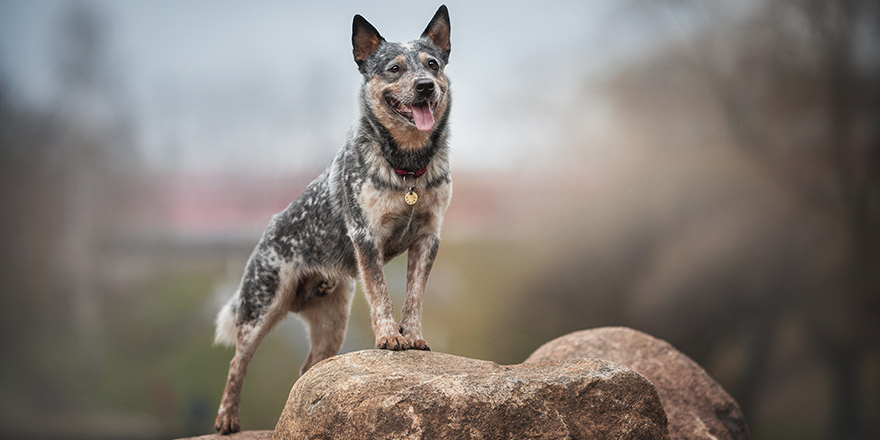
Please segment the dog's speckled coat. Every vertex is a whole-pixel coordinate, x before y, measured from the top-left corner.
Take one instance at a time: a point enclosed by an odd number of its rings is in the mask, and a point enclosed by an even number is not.
[[[441,6],[420,38],[406,43],[388,43],[362,16],[354,16],[352,38],[354,59],[365,79],[360,93],[361,117],[350,130],[346,142],[327,169],[284,211],[275,215],[250,258],[239,289],[217,317],[217,341],[236,345],[215,426],[223,434],[238,431],[241,390],[248,364],[264,335],[290,311],[299,314],[308,325],[311,346],[301,374],[319,361],[337,354],[345,336],[355,279],[360,276],[371,310],[371,319],[377,347],[392,350],[429,349],[421,330],[422,296],[439,244],[440,227],[452,193],[448,161],[447,128],[451,98],[444,70],[451,50],[447,7]],[[383,272],[384,263],[407,250],[408,254],[406,296],[399,325],[395,320]],[[419,195],[417,204],[410,206],[403,197],[411,188]]]

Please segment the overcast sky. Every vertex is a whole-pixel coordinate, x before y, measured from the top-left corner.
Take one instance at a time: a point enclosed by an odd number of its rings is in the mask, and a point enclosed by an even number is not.
[[[203,169],[245,168],[283,170],[322,167],[342,144],[347,129],[356,116],[356,98],[361,79],[351,55],[351,20],[355,13],[365,16],[390,42],[417,38],[440,3],[387,1],[362,2],[226,1],[83,1],[102,23],[110,93],[132,120],[137,145],[151,165]],[[453,48],[447,74],[451,77],[454,100],[452,120],[454,166],[469,168],[504,168],[534,164],[536,147],[552,156],[567,120],[560,115],[576,111],[586,122],[603,114],[601,97],[591,95],[589,80],[613,69],[617,62],[657,42],[616,0],[585,1],[449,1]],[[55,59],[63,36],[59,24],[75,2],[38,0],[0,1],[0,76],[11,96],[33,105],[55,105],[61,98]]]

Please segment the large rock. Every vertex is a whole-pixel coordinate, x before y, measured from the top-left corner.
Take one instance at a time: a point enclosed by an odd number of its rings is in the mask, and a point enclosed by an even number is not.
[[[228,435],[213,434],[196,437],[192,437],[187,439],[178,439],[181,440],[271,440],[273,435],[273,431],[264,430],[260,431],[244,431]]]
[[[525,362],[530,363],[591,358],[605,359],[635,370],[651,381],[657,389],[668,419],[670,439],[692,439],[737,440],[749,438],[749,431],[741,411],[734,399],[695,362],[666,342],[630,328],[616,327],[606,327],[571,333],[548,342],[536,350]]]
[[[610,362],[598,360],[581,360],[508,366],[435,352],[367,350],[334,357],[317,364],[295,383],[275,431],[275,439],[661,439],[667,438],[665,415],[655,389],[645,378],[629,369]]]

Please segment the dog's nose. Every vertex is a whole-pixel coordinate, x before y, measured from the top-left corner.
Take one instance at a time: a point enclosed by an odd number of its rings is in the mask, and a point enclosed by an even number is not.
[[[433,80],[429,79],[418,79],[415,83],[415,87],[418,94],[424,97],[427,97],[433,94],[435,85]]]

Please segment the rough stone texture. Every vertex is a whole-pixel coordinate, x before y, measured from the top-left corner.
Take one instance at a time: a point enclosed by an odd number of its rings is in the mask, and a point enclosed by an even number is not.
[[[737,440],[749,438],[749,431],[741,411],[735,400],[695,362],[666,342],[630,328],[616,327],[606,327],[571,333],[548,342],[536,350],[525,362],[529,363],[590,358],[605,359],[633,369],[651,381],[657,389],[668,418],[670,439],[690,439]]]
[[[434,352],[367,350],[334,357],[317,364],[295,383],[275,431],[275,439],[563,439],[667,439],[665,414],[654,387],[642,376],[625,367],[602,360],[582,360],[502,366],[494,363]]]
[[[266,430],[262,431],[245,431],[229,435],[224,435],[214,434],[188,438],[189,439],[177,439],[180,440],[271,440],[273,435],[273,431]]]

